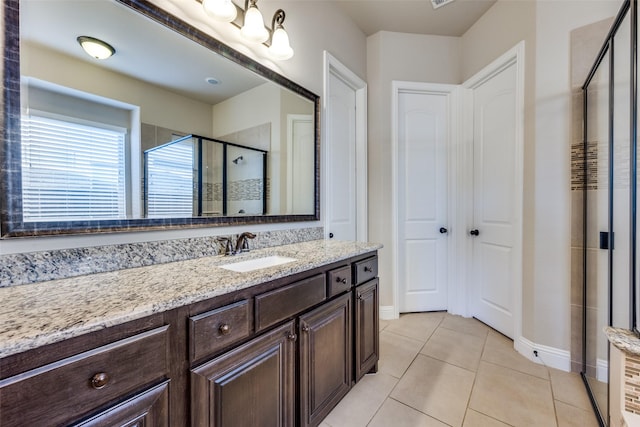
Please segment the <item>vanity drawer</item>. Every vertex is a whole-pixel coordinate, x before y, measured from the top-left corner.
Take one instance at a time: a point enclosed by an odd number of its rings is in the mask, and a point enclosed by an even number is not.
[[[378,256],[373,257],[369,258],[354,263],[354,278],[355,284],[361,284],[376,277],[378,274]]]
[[[281,321],[297,314],[308,308],[313,306],[321,302],[326,299],[326,287],[324,274],[318,274],[318,275],[299,281],[287,286],[256,296],[255,301],[256,332],[260,331]]]
[[[78,354],[0,381],[0,423],[3,427],[31,425],[57,425],[66,424],[106,404],[129,394],[166,376],[168,368],[167,358],[168,326],[164,326],[82,353]]]
[[[190,361],[193,362],[209,355],[211,355],[228,346],[249,336],[252,328],[252,313],[249,300],[243,300],[238,302],[194,316],[189,318],[190,357]]]
[[[337,295],[350,289],[352,284],[351,277],[351,267],[348,265],[343,267],[331,270],[327,274],[327,281],[328,297],[333,297],[331,296]]]

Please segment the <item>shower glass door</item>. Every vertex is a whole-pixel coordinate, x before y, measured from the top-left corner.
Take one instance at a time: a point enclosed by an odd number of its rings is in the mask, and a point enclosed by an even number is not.
[[[585,160],[584,248],[583,265],[584,278],[583,313],[583,377],[601,425],[609,425],[608,389],[609,375],[609,344],[604,332],[605,327],[612,326],[631,329],[631,308],[629,294],[635,261],[632,255],[634,248],[632,213],[633,209],[634,191],[633,187],[635,162],[629,161],[636,156],[631,143],[631,96],[632,91],[631,66],[631,15],[629,11],[630,2],[625,2],[584,86],[585,116],[584,138]]]
[[[584,327],[583,350],[583,374],[598,411],[603,419],[608,419],[607,367],[608,361],[608,342],[602,331],[608,325],[609,307],[609,253],[607,249],[609,230],[609,184],[610,180],[609,155],[610,151],[609,136],[609,108],[610,56],[608,51],[603,57],[585,92],[586,127],[585,132],[586,154],[585,226],[586,230],[584,268],[586,287],[583,298]]]

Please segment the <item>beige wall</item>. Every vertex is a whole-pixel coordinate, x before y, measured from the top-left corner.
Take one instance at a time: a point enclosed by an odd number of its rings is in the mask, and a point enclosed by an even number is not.
[[[460,52],[460,39],[456,37],[429,36],[386,32],[380,32],[369,37],[367,41],[368,111],[368,160],[369,240],[382,243],[386,246],[380,251],[379,269],[380,281],[380,305],[385,306],[393,305],[391,255],[392,240],[391,236],[392,196],[391,179],[391,81],[396,80],[455,84],[460,82],[461,59]]]
[[[191,133],[211,137],[212,119],[212,106],[208,104],[165,90],[157,86],[109,70],[103,67],[65,55],[57,53],[49,49],[33,44],[23,44],[21,74],[40,79],[45,81],[138,106],[140,107],[140,122],[161,126],[186,133]]]
[[[243,52],[317,94],[321,94],[323,85],[323,52],[325,48],[362,78],[366,78],[366,37],[351,20],[342,15],[338,8],[330,2],[318,1],[271,1],[259,4],[266,18],[270,20],[276,9],[282,7],[287,13],[285,26],[290,36],[295,55],[292,59],[275,63],[268,59],[265,46],[259,46],[253,50],[246,48],[239,40],[238,30],[229,24],[213,22],[207,18],[198,2],[179,0],[153,0],[153,3],[173,12],[182,19],[200,27],[216,38],[239,49]],[[135,242],[235,233],[249,229],[257,231],[285,229],[322,225],[322,222],[308,222],[229,227],[205,228],[164,231],[104,234],[98,238],[94,235],[12,239],[0,241],[0,254],[14,253]]]
[[[390,284],[391,209],[390,120],[391,80],[404,80],[437,83],[460,83],[468,79],[520,41],[525,39],[525,116],[523,252],[523,336],[535,343],[565,350],[570,350],[570,231],[571,227],[570,188],[571,99],[569,34],[572,29],[615,15],[622,1],[617,0],[587,1],[556,0],[499,0],[477,23],[460,38],[445,38],[381,32],[367,38],[367,71],[369,90],[369,209],[370,239],[384,243],[380,265],[381,287],[381,306],[394,304]]]
[[[615,15],[621,4],[619,0],[587,1],[556,0],[552,1],[512,0],[499,0],[462,38],[463,76],[468,78],[520,39],[525,39],[526,51],[524,199],[523,336],[536,343],[564,350],[570,350],[570,254],[571,240],[570,155],[571,133],[570,32],[575,28]]]

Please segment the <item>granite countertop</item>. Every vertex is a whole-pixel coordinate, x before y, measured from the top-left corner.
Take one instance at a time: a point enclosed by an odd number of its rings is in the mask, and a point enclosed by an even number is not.
[[[640,339],[634,332],[627,329],[610,327],[605,327],[605,333],[610,343],[625,353],[640,357]]]
[[[381,245],[372,243],[346,242],[331,240],[316,240],[307,242],[254,250],[248,253],[231,257],[215,256],[83,276],[4,288],[0,288],[0,299],[2,306],[0,313],[0,358],[83,334],[243,289],[265,282],[380,249]],[[218,266],[272,255],[296,258],[294,262],[244,273],[233,272]]]

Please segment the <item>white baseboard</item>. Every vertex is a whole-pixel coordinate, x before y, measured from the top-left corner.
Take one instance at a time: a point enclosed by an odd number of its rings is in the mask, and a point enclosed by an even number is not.
[[[379,309],[379,318],[383,320],[392,320],[396,319],[394,311],[394,306],[380,306]]]
[[[514,343],[514,347],[519,353],[533,362],[564,371],[569,372],[571,371],[571,360],[569,351],[543,345],[536,344],[529,340],[523,337],[519,337]],[[537,357],[535,356],[534,351],[537,351]]]

